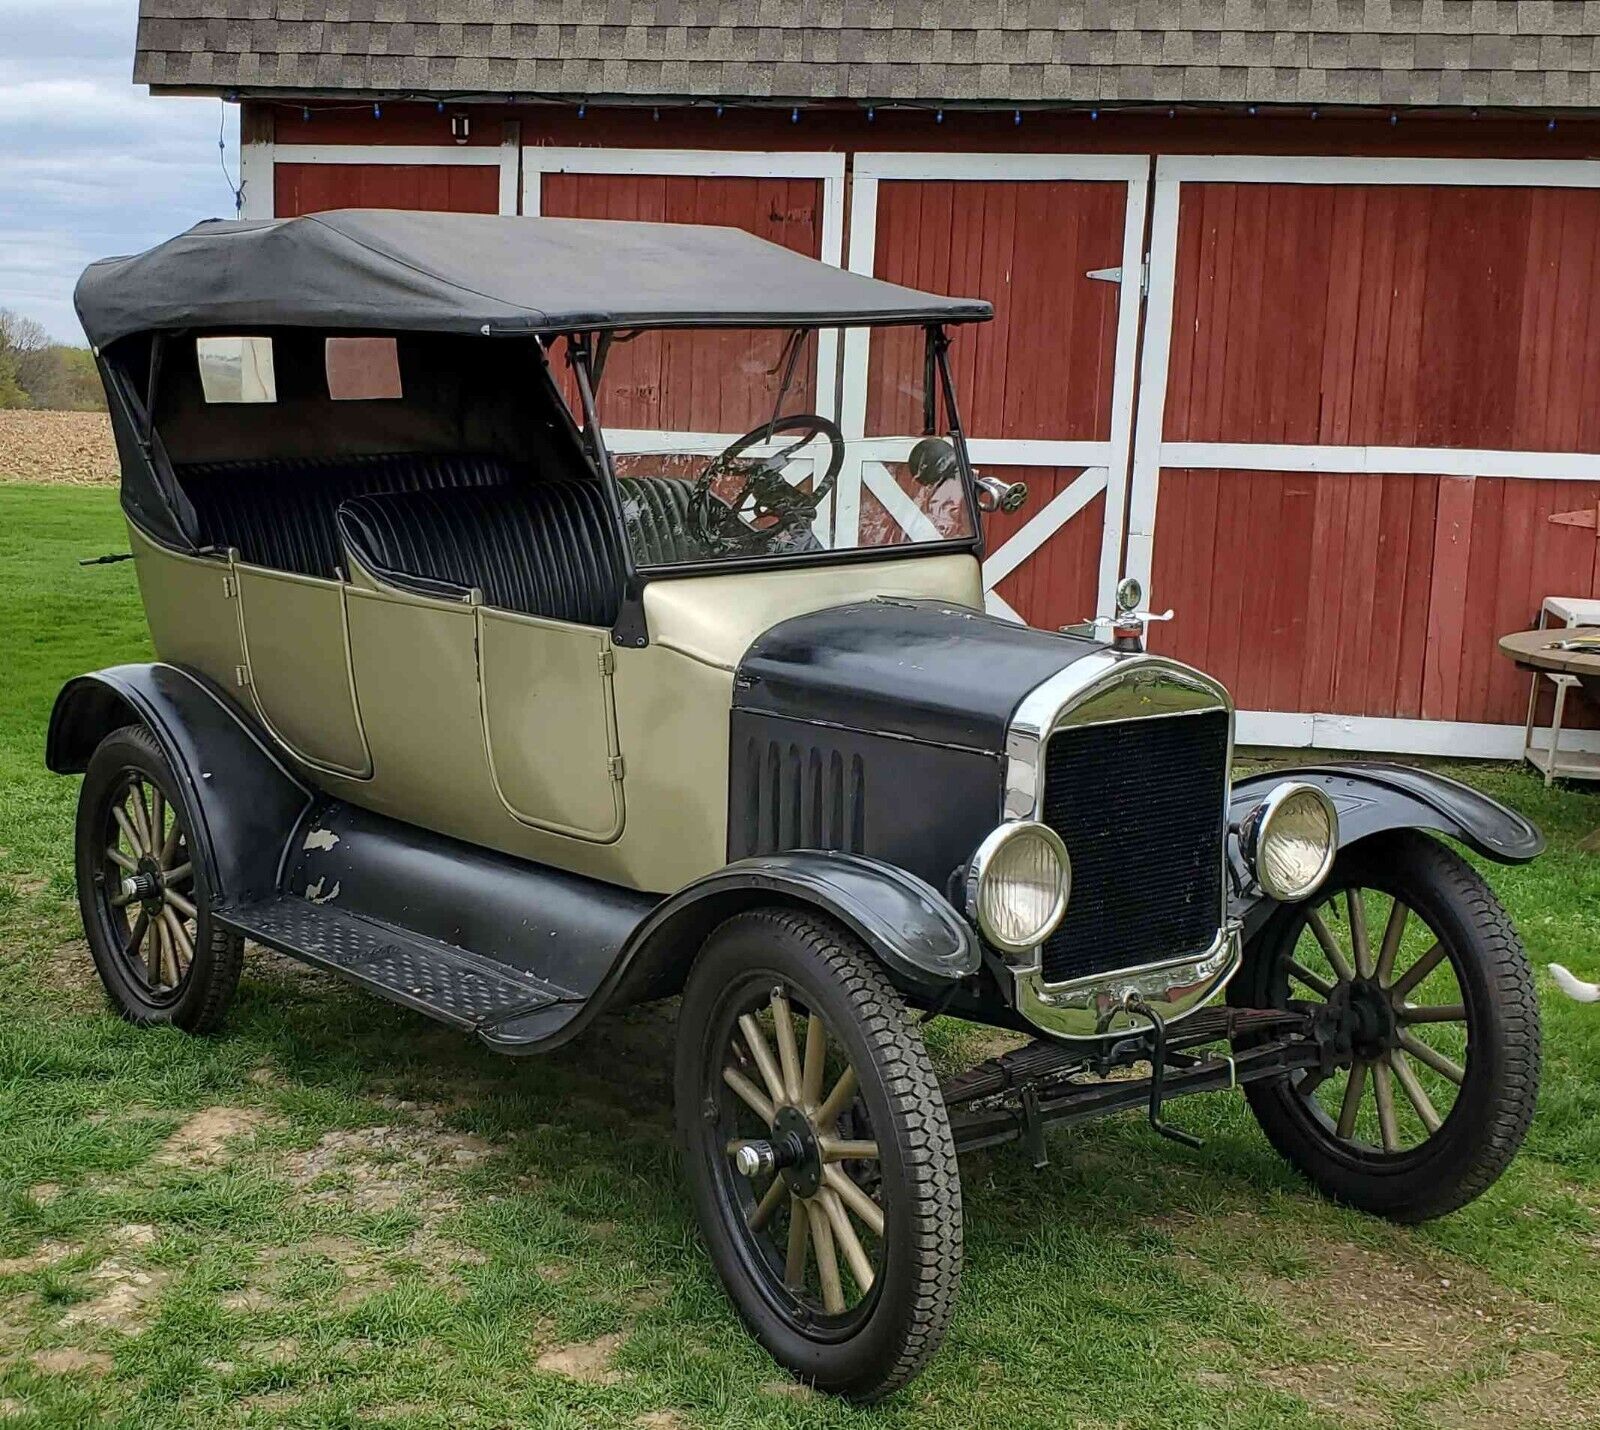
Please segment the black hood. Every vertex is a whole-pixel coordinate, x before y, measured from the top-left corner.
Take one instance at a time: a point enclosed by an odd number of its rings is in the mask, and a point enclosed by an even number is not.
[[[754,642],[739,665],[734,696],[735,709],[825,723],[995,753],[1003,752],[1007,725],[1020,700],[1037,685],[1078,660],[1106,649],[1097,641],[1036,630],[943,601],[881,598],[821,610],[777,624]]]

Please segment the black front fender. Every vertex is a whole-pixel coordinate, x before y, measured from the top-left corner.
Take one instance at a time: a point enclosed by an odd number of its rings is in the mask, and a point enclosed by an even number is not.
[[[311,792],[285,768],[253,725],[205,680],[178,667],[157,663],[119,666],[76,677],[61,690],[53,708],[46,741],[46,765],[56,773],[82,773],[102,738],[125,725],[141,724],[151,731],[175,774],[186,823],[216,902],[223,904],[262,898],[276,890],[285,843],[311,803]]]
[[[676,969],[679,975],[712,926],[744,909],[777,902],[813,907],[856,932],[899,984],[933,995],[979,970],[980,955],[974,930],[931,885],[891,864],[857,855],[836,852],[801,850],[738,860],[674,894],[657,907],[632,936],[622,962],[654,981]]]
[[[1512,809],[1454,779],[1408,766],[1373,761],[1270,770],[1235,782],[1230,795],[1230,823],[1235,827],[1272,788],[1286,780],[1315,784],[1327,791],[1338,813],[1341,850],[1382,831],[1404,828],[1424,829],[1456,839],[1481,856],[1509,865],[1528,862],[1543,852],[1545,841],[1537,826]],[[1260,891],[1234,897],[1230,912],[1245,919],[1247,935],[1256,929],[1277,904]],[[1231,852],[1237,854],[1236,836]]]

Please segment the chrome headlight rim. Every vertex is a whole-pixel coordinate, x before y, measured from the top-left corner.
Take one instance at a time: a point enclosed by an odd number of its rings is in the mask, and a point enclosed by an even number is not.
[[[1001,953],[1013,957],[1029,954],[1047,939],[1059,926],[1070,900],[1072,881],[1072,860],[1058,832],[1037,820],[1010,820],[999,825],[985,837],[968,866],[965,895],[967,913],[986,942]],[[984,882],[997,856],[1012,842],[1023,837],[1039,838],[1049,847],[1060,869],[1055,900],[1049,914],[1032,937],[1024,941],[1011,940],[996,929],[987,914],[983,897]]]
[[[1339,849],[1339,821],[1336,807],[1325,789],[1318,785],[1303,781],[1287,780],[1274,787],[1246,818],[1241,828],[1241,848],[1252,875],[1266,895],[1281,903],[1303,902],[1320,888],[1330,873]],[[1313,877],[1294,889],[1276,885],[1260,856],[1272,833],[1274,824],[1290,801],[1310,798],[1321,806],[1326,817],[1329,834],[1328,843]]]

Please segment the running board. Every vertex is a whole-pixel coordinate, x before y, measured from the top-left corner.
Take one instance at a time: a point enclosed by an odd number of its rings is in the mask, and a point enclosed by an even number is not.
[[[557,1004],[583,1002],[579,994],[492,959],[370,919],[288,894],[214,913],[220,924],[279,952],[333,972],[396,1003],[463,1030],[477,1033],[506,1052],[525,1040],[503,1024],[525,1023],[529,1015]]]

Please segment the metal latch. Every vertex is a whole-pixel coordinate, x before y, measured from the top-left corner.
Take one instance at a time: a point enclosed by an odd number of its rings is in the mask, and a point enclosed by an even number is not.
[[[1122,284],[1124,269],[1120,265],[1087,271],[1085,276],[1092,280],[1118,284]],[[1148,295],[1150,265],[1148,256],[1141,261],[1139,283],[1141,295]]]

